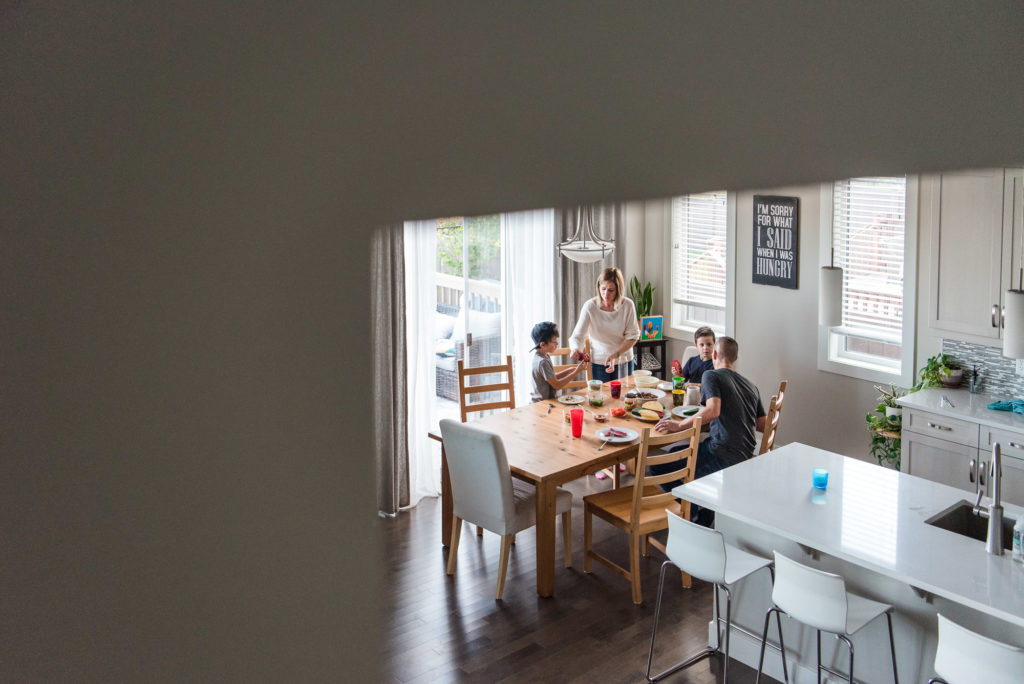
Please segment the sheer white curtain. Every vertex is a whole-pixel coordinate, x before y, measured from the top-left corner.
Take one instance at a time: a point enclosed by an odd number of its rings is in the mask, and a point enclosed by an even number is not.
[[[436,314],[436,257],[437,221],[416,221],[404,223],[405,292],[406,337],[408,404],[408,436],[410,505],[415,505],[423,496],[437,496],[440,491],[440,445],[426,435],[437,423],[434,413],[435,401],[435,359],[433,345],[423,343],[435,339],[434,331]]]
[[[518,405],[529,403],[531,386],[531,366],[530,351],[534,345],[530,335],[533,326],[540,321],[555,321],[556,301],[555,278],[555,213],[553,208],[503,214],[501,221],[503,256],[502,280],[504,288],[502,305],[505,347],[513,357],[516,396]],[[565,340],[568,332],[561,331]]]

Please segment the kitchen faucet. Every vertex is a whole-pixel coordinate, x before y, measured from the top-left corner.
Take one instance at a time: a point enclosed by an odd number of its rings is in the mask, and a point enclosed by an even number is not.
[[[983,489],[979,486],[978,497],[973,508],[974,514],[988,519],[986,547],[987,552],[994,555],[1003,555],[1002,534],[1002,525],[1003,509],[1001,505],[1001,453],[1000,446],[997,441],[993,446],[989,477]],[[983,494],[991,496],[992,502],[986,509],[980,506],[981,499]]]

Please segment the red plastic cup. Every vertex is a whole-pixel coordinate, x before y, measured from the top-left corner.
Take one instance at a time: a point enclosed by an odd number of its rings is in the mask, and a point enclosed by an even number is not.
[[[619,398],[621,391],[621,382],[617,380],[612,380],[609,384],[612,398]]]
[[[583,410],[578,408],[570,410],[571,428],[573,437],[581,437],[583,428]]]

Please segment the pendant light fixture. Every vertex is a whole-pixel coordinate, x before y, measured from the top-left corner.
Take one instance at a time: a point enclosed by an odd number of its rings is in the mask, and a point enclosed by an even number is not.
[[[1024,359],[1024,243],[1022,243],[1021,263],[1019,271],[1018,289],[1013,289],[1012,277],[1010,289],[1004,293],[1004,303],[1002,320],[1003,330],[1003,357],[1018,359]]]
[[[593,225],[593,212],[591,207],[580,207],[577,216],[576,231],[570,239],[558,245],[558,251],[560,255],[580,263],[592,263],[602,259],[614,250],[614,243],[609,240],[603,240],[595,235]]]
[[[820,268],[819,287],[819,324],[828,327],[834,327],[841,326],[843,322],[842,315],[842,297],[843,269],[834,265],[834,247],[832,248],[831,265]]]

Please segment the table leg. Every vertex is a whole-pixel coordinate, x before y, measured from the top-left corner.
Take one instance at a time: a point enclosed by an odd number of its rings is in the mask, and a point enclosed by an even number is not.
[[[536,487],[536,552],[537,594],[542,597],[548,597],[553,596],[554,586],[556,499],[556,485],[549,483],[542,483]]]
[[[442,544],[446,548],[451,540],[453,507],[450,479],[444,447],[442,442],[441,453],[441,500]]]

